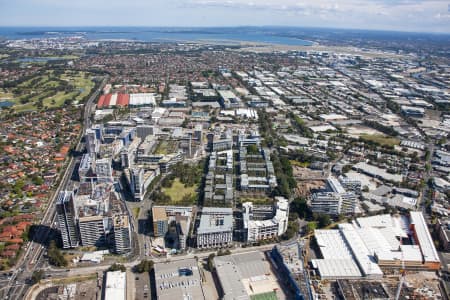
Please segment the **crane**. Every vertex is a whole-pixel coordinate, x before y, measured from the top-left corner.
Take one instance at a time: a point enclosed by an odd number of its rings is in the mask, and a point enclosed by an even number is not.
[[[404,254],[402,248],[401,251],[401,256],[402,266],[400,270],[401,272],[401,276],[399,284],[397,290],[395,300],[398,300],[400,296],[401,290],[405,280],[406,271],[405,269]],[[400,247],[402,244],[402,240],[400,237]]]

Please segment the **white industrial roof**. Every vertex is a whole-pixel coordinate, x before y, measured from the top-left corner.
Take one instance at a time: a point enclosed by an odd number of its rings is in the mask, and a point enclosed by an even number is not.
[[[411,224],[414,224],[414,230],[425,261],[426,262],[440,262],[440,260],[427,226],[424,218],[422,212],[411,212],[410,215],[411,220]]]
[[[340,224],[339,227],[346,240],[349,241],[350,246],[353,254],[364,275],[369,277],[372,276],[382,276],[383,274],[380,268],[376,263],[370,252],[367,248],[359,235],[355,229],[352,224]]]
[[[385,169],[382,169],[376,166],[370,165],[364,162],[360,162],[355,165],[354,164],[354,168],[359,169],[373,176],[377,176],[383,178],[383,179],[392,181],[397,182],[401,182],[403,178],[403,176],[398,174],[392,174],[388,173]]]
[[[106,279],[105,300],[115,300],[126,299],[126,272],[116,271],[112,272],[107,272]]]
[[[319,272],[322,279],[333,278],[352,278],[361,277],[362,275],[357,265],[353,259],[313,259],[312,262],[313,266],[318,269]]]
[[[136,94],[130,94],[130,100],[129,104],[133,106],[148,105],[156,105],[155,97],[154,94],[150,93],[140,93]]]
[[[324,259],[351,259],[352,257],[351,252],[341,234],[339,230],[315,230],[315,236],[316,240],[321,252]]]

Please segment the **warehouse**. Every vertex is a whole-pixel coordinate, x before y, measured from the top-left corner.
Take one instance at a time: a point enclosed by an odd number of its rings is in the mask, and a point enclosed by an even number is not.
[[[315,238],[323,259],[312,259],[312,265],[323,279],[354,279],[359,277],[374,278],[382,278],[384,269],[400,268],[404,265],[406,269],[425,270],[438,270],[440,266],[439,258],[424,218],[421,212],[411,212],[409,217],[403,216],[380,215],[358,219],[352,223],[340,224],[337,230],[315,230]]]

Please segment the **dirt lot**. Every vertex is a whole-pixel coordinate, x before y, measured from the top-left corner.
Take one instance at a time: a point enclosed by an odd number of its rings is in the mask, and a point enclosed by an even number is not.
[[[434,272],[416,272],[418,273],[407,272],[406,277],[405,283],[402,288],[401,293],[400,299],[443,299],[439,288],[439,280]],[[391,295],[395,295],[398,285],[398,281],[396,280],[394,281],[390,281],[387,285],[391,294]]]

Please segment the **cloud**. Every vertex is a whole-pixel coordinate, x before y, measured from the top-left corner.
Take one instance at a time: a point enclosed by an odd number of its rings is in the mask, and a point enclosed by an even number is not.
[[[92,0],[0,0],[0,25],[47,25],[62,26],[82,25],[111,26],[216,26],[252,25],[277,25],[377,29],[388,29],[414,31],[433,31],[450,32],[449,7],[448,0],[258,0]]]

